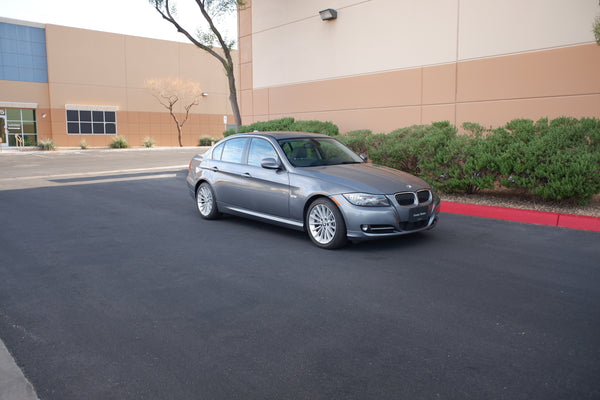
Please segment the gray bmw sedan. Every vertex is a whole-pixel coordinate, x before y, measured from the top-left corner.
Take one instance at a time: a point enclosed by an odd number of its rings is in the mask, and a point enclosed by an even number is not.
[[[401,171],[368,163],[334,138],[325,135],[291,132],[254,133],[231,135],[218,142],[202,155],[197,155],[191,160],[187,177],[187,184],[201,217],[205,219],[215,219],[222,213],[251,218],[305,231],[317,246],[327,249],[341,248],[349,240],[363,240],[396,236],[431,229],[438,221],[440,199],[422,179]]]

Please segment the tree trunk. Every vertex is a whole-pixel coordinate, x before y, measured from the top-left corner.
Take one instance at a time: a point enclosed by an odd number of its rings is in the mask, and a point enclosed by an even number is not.
[[[176,125],[178,132],[178,137],[179,147],[183,147],[182,142],[182,138],[181,127],[174,112],[173,111],[173,106],[172,103],[170,109],[169,107],[170,114]]]
[[[237,98],[237,94],[233,69],[231,66],[231,70],[227,71],[229,86],[230,95],[229,98],[231,104],[232,112],[234,116],[235,121],[236,129],[242,124],[240,111]]]

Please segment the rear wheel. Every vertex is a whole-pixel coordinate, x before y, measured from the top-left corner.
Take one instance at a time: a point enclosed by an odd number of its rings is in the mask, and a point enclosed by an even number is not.
[[[214,194],[214,193],[209,183],[204,182],[198,186],[196,193],[196,202],[197,208],[202,218],[207,219],[216,219],[219,215]]]
[[[312,241],[319,247],[326,249],[335,249],[344,246],[347,240],[345,223],[342,214],[334,203],[330,200],[326,198],[319,198],[312,202],[307,213],[306,220],[307,232]]]

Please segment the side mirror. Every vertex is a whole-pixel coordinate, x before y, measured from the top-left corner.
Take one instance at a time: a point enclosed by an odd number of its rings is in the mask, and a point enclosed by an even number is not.
[[[279,161],[274,158],[263,158],[261,162],[261,167],[267,169],[274,169],[276,170],[281,168],[281,165]]]
[[[368,158],[366,154],[362,153],[360,153],[359,156],[364,162],[368,162]]]

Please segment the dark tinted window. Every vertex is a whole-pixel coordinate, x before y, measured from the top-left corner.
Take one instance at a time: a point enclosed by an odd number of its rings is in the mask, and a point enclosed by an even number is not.
[[[80,121],[91,121],[91,111],[80,111]]]
[[[116,134],[116,111],[104,111],[96,110],[92,111],[88,110],[66,110],[67,122],[67,134]]]
[[[72,122],[78,122],[79,120],[79,115],[78,111],[74,110],[67,110],[67,121]]]
[[[80,130],[82,134],[91,134],[92,132],[92,124],[90,123],[81,123],[80,126]]]
[[[68,122],[67,126],[69,135],[70,134],[76,134],[80,133],[79,130],[79,123]]]
[[[104,123],[93,123],[93,133],[96,134],[104,134]]]
[[[313,166],[332,165],[354,163],[363,163],[362,159],[342,144],[334,139],[328,138],[316,137],[314,138],[308,138],[286,139],[279,140],[280,145],[291,164],[298,167]]]

